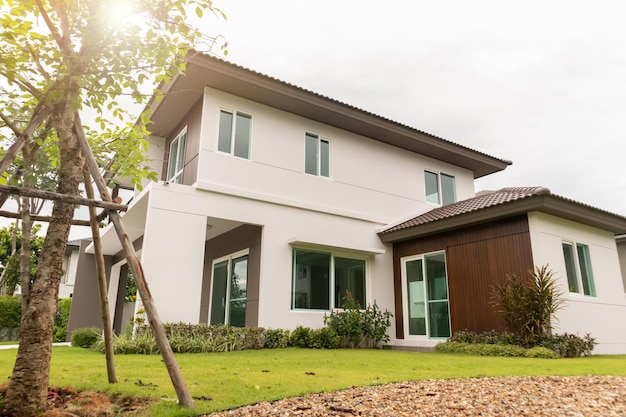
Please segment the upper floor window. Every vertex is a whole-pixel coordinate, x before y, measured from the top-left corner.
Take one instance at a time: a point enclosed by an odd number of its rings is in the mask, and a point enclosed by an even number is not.
[[[309,174],[321,176],[325,177],[329,177],[330,163],[330,145],[328,140],[321,138],[317,135],[307,132],[305,136],[305,172]]]
[[[446,205],[451,204],[456,202],[456,194],[455,177],[451,175],[443,173],[438,173],[430,171],[425,171],[425,178],[426,200],[429,202],[437,204]]]
[[[562,242],[563,251],[565,262],[569,293],[580,293],[582,287],[582,294],[590,296],[596,297],[595,285],[591,265],[588,245],[580,243],[566,242]]]
[[[312,251],[300,249],[293,249],[292,305],[292,309],[305,309],[328,310],[332,308],[344,308],[346,297],[350,296],[364,309],[366,305],[366,263],[365,259],[359,259],[337,256],[333,253]]]
[[[247,159],[250,159],[250,149],[252,116],[238,112],[232,112],[221,109],[220,114],[219,128],[218,149],[221,152],[229,153],[235,156]]]
[[[169,149],[169,153],[167,175],[166,181],[173,183],[182,183],[185,154],[186,139],[187,133],[187,128],[185,128],[171,141]]]

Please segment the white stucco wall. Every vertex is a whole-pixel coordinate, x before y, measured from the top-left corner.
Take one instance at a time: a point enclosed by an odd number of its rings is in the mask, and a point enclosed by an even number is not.
[[[626,353],[626,297],[622,283],[620,268],[614,236],[609,232],[542,213],[534,212],[529,214],[529,222],[534,262],[539,266],[549,263],[559,279],[560,286],[567,300],[564,308],[557,313],[558,322],[554,326],[557,333],[572,333],[582,336],[588,332],[598,343],[594,353]],[[597,297],[592,297],[574,293],[569,293],[562,246],[563,241],[579,242],[589,246],[590,255]]]
[[[59,291],[58,298],[69,298],[73,294],[77,271],[77,267],[79,258],[79,249],[77,248],[71,251],[69,255],[65,256],[63,262],[63,269],[64,273],[59,287]]]

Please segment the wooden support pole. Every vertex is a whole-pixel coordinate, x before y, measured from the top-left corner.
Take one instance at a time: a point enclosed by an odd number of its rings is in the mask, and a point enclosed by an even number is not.
[[[55,192],[45,191],[34,189],[11,186],[0,184],[0,193],[4,193],[51,200],[58,200],[65,203],[89,206],[90,207],[98,207],[113,210],[127,211],[128,205],[118,204],[111,201],[101,201],[88,199],[66,194],[60,194]]]
[[[133,246],[123,224],[121,216],[115,209],[109,209],[109,216],[114,226],[123,248],[145,310],[152,332],[173,385],[180,405],[189,408],[193,408],[194,403],[175,358],[172,349],[166,336],[165,329],[160,319],[144,276],[142,268]],[[75,119],[74,129],[85,158],[86,163],[103,200],[107,201],[111,200],[107,186],[101,174],[86,137],[80,118],[77,112]]]
[[[106,278],[104,254],[103,254],[100,236],[99,224],[95,207],[89,207],[90,219],[96,265],[98,285],[101,305],[101,309],[104,333],[105,352],[108,380],[109,383],[117,383],[114,360],[113,334],[109,308],[107,282]],[[89,199],[94,199],[94,191],[91,182],[91,177],[87,167],[84,168],[84,183],[86,194]]]
[[[11,218],[16,219],[21,218],[21,215],[18,213],[0,210],[0,217]],[[49,222],[53,219],[49,216],[33,215],[31,213],[30,217],[32,221]],[[86,220],[73,219],[71,224],[77,226],[83,226],[90,227],[91,224],[90,221]]]

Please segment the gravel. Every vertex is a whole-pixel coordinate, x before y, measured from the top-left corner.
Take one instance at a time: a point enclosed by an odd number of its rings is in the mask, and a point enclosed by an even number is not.
[[[478,416],[504,417],[509,416],[535,416],[600,417],[619,416],[626,417],[626,377],[609,376],[549,377],[506,377],[416,381],[365,387],[356,387],[342,391],[308,395],[269,402],[265,402],[228,411],[208,414],[212,417],[320,416]]]

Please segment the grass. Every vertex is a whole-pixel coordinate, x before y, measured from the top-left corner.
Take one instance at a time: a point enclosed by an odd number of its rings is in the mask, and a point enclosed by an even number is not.
[[[357,386],[372,385],[409,380],[459,378],[516,375],[626,375],[626,355],[604,356],[570,359],[549,359],[485,357],[437,353],[421,353],[381,350],[313,350],[291,348],[285,349],[199,354],[181,354],[176,356],[192,396],[212,397],[211,401],[196,401],[196,409],[192,412],[180,409],[173,401],[176,397],[160,355],[118,355],[115,359],[118,384],[107,384],[104,355],[85,349],[70,347],[54,347],[50,380],[50,386],[72,386],[76,388],[111,393],[121,393],[128,396],[146,396],[165,399],[150,409],[150,416],[185,416],[232,408],[247,404],[316,392],[331,391]],[[8,377],[12,370],[16,349],[0,351],[0,372]]]

